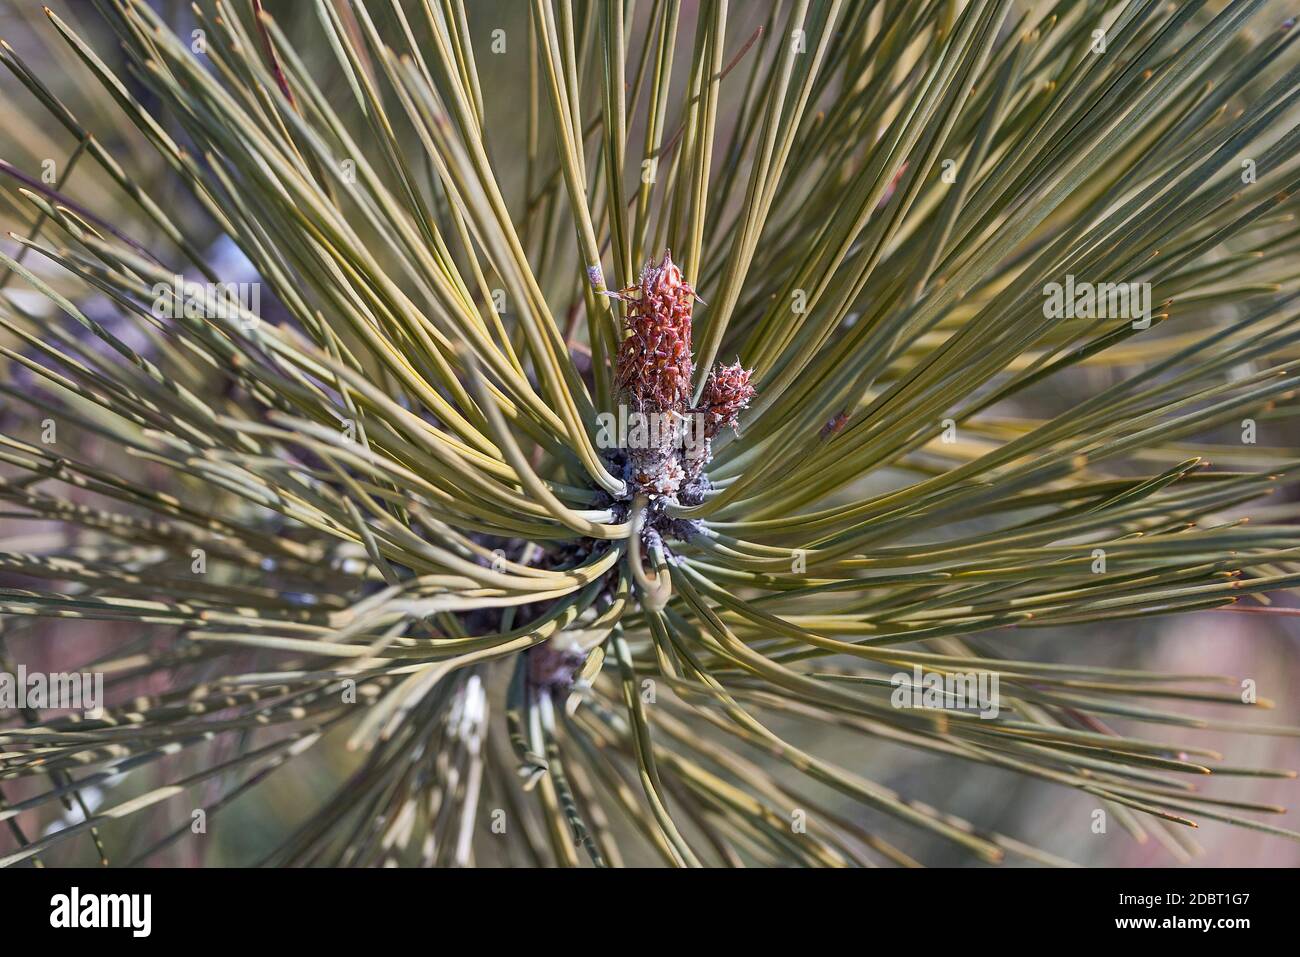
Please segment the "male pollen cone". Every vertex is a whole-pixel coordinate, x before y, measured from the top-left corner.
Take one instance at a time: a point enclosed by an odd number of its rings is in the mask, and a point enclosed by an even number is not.
[[[631,333],[621,343],[617,358],[617,386],[632,399],[637,411],[684,412],[689,401],[692,372],[691,341],[692,312],[695,292],[666,252],[659,265],[649,264],[642,270],[638,285],[624,290],[621,296],[627,304],[625,324]]]

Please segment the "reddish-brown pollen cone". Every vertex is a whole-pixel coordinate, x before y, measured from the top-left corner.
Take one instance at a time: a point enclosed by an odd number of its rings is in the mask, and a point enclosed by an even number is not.
[[[700,409],[706,416],[705,431],[706,437],[713,438],[725,427],[735,427],[740,411],[748,406],[756,393],[750,382],[752,370],[745,370],[738,361],[728,366],[717,366],[710,373],[702,392]]]
[[[692,373],[691,340],[692,313],[695,293],[667,252],[659,265],[647,265],[642,271],[638,285],[623,291],[621,298],[627,303],[626,325],[630,333],[622,342],[617,357],[617,384],[630,398],[637,411],[683,412],[689,400]]]
[[[735,427],[739,411],[746,407],[756,392],[750,384],[751,373],[738,364],[714,368],[702,391],[702,405],[691,407],[693,366],[691,351],[692,316],[696,293],[666,252],[659,265],[649,264],[642,271],[638,285],[614,294],[625,303],[628,334],[618,350],[616,376],[618,390],[635,413],[666,418],[670,424],[638,439],[635,432],[626,437],[625,477],[629,486],[629,497],[641,496],[653,503],[665,500],[698,502],[708,485],[701,475],[711,456],[711,441],[724,427]],[[660,534],[653,523],[663,516],[658,514],[646,527],[646,533]]]

